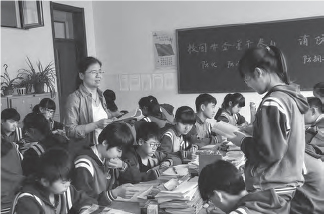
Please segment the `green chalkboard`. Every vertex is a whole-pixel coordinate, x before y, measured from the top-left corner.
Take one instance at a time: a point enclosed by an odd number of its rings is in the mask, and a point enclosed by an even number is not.
[[[301,90],[312,90],[313,85],[318,82],[324,80],[324,17],[313,17],[308,18],[257,23],[204,27],[176,30],[177,40],[178,62],[178,89],[179,93],[227,92],[239,92],[252,91],[245,84],[240,77],[237,67],[238,62],[245,50],[249,47],[256,46],[261,43],[268,45],[274,45],[280,48],[286,57],[287,61],[288,71],[291,81],[300,85]]]

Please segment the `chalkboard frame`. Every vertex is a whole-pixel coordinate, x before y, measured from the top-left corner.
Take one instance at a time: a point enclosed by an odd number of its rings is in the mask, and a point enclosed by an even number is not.
[[[237,91],[229,90],[207,90],[201,91],[193,89],[194,90],[183,90],[182,91],[180,82],[181,80],[181,76],[180,78],[181,73],[180,69],[179,52],[180,52],[179,45],[179,32],[181,32],[191,30],[201,30],[215,28],[233,27],[238,26],[243,26],[253,24],[251,25],[258,24],[269,24],[273,23],[292,22],[316,19],[323,19],[324,17],[324,16],[315,16],[311,17],[306,17],[289,19],[275,20],[258,22],[238,23],[233,24],[215,25],[206,26],[198,27],[182,28],[176,29],[176,36],[177,58],[177,73],[178,93],[181,94],[187,94],[208,93],[220,93],[241,92],[255,92],[254,90],[248,87],[244,90]],[[312,91],[314,87],[302,87],[301,85],[300,90],[303,91]],[[243,78],[242,81],[243,83]]]

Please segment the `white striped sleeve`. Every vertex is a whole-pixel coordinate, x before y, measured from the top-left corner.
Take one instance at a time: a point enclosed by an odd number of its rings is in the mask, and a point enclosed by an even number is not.
[[[91,161],[85,158],[81,158],[79,159],[74,162],[75,168],[83,167],[87,169],[90,173],[93,177],[94,175],[94,169],[92,163],[90,162]]]
[[[247,214],[246,210],[244,208],[240,207],[235,210],[229,213],[232,214]]]
[[[284,115],[285,115],[286,119],[287,123],[286,121],[287,130],[290,130],[290,121],[291,121],[287,110],[285,106],[278,98],[272,97],[268,97],[263,101],[262,106],[269,106],[276,107],[279,111],[280,112]]]
[[[172,132],[168,131],[169,132],[164,133],[163,137],[166,136],[170,138],[172,140],[173,139],[173,135]]]

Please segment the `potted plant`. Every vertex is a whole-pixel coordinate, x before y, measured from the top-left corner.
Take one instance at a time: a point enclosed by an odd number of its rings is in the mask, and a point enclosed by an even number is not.
[[[4,96],[8,96],[13,94],[14,90],[15,89],[17,84],[18,84],[17,81],[23,79],[20,77],[16,77],[12,79],[11,80],[7,71],[8,65],[4,63],[5,71],[3,75],[1,75],[1,89]]]
[[[26,61],[29,68],[27,69],[21,69],[17,72],[19,72],[18,77],[22,77],[22,78],[27,81],[23,83],[26,84],[26,89],[27,93],[30,93],[33,87],[36,94],[38,94],[45,93],[44,88],[45,84],[49,90],[51,94],[51,97],[54,97],[56,92],[55,89],[55,71],[53,62],[51,62],[45,66],[42,65],[40,61],[36,62],[37,72],[35,69],[29,58],[27,56],[27,61]]]

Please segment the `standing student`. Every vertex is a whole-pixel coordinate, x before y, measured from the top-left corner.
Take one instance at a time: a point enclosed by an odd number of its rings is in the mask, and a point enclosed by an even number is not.
[[[200,148],[207,145],[212,145],[223,142],[221,136],[216,136],[216,134],[211,131],[212,129],[211,124],[206,120],[208,119],[212,119],[216,112],[216,106],[217,102],[215,97],[214,97],[209,94],[200,94],[196,99],[195,103],[197,112],[196,115],[196,122],[194,126],[188,134],[188,136],[191,142],[196,145]]]
[[[72,163],[67,152],[61,149],[54,149],[46,152],[37,163],[37,170],[34,175],[26,179],[25,183],[20,193],[16,197],[13,204],[13,213],[20,214],[51,214],[58,213],[62,214],[75,213],[81,213],[93,204],[97,204],[97,201],[91,198],[84,193],[76,191],[74,187],[70,183],[72,168]]]
[[[76,189],[85,191],[89,196],[97,200],[98,200],[99,205],[107,206],[119,196],[125,199],[125,195],[127,184],[119,186],[118,180],[119,174],[125,172],[128,166],[126,163],[121,160],[122,150],[131,145],[134,141],[132,133],[129,127],[124,123],[115,122],[106,126],[100,134],[98,140],[98,144],[92,146],[80,151],[76,156],[76,159],[74,160],[75,170],[73,174],[72,182]]]
[[[236,133],[236,138],[228,139],[241,148],[245,154],[247,159],[245,166],[245,179],[247,191],[252,192],[264,191],[273,188],[280,198],[285,199],[286,203],[281,206],[289,210],[289,203],[295,192],[296,188],[301,186],[304,181],[302,173],[304,162],[305,144],[304,115],[308,109],[308,104],[306,98],[301,95],[297,87],[290,85],[285,60],[283,53],[276,47],[272,46],[266,47],[256,47],[247,50],[239,62],[239,71],[244,80],[247,85],[260,94],[266,93],[257,111],[255,120],[253,126],[253,137],[247,137],[240,133]]]
[[[214,119],[218,121],[222,121],[231,124],[231,125],[238,126],[248,124],[243,116],[239,114],[241,108],[245,106],[245,99],[243,95],[239,93],[235,93],[233,94],[227,94],[224,99],[222,106],[218,111]]]
[[[87,57],[82,60],[79,66],[79,78],[81,82],[77,90],[68,96],[65,109],[65,121],[67,136],[71,139],[70,144],[70,152],[74,154],[85,146],[88,146],[98,144],[97,139],[102,129],[112,122],[111,117],[107,110],[105,100],[102,92],[99,88],[104,72],[101,68],[102,64],[99,60],[93,57]]]
[[[130,148],[126,153],[122,155],[122,159],[129,165],[123,174],[122,172],[119,178],[121,183],[137,183],[157,179],[161,174],[164,169],[171,166],[175,164],[181,164],[173,161],[172,156],[166,154],[156,150],[161,144],[159,141],[160,129],[156,123],[150,122],[145,122],[140,124],[139,128],[136,135],[137,140],[137,144]]]
[[[158,150],[166,153],[167,154],[173,155],[179,159],[177,161],[181,160],[181,161],[187,158],[193,158],[192,155],[197,148],[197,146],[189,142],[186,135],[189,133],[196,121],[196,116],[192,108],[187,106],[183,106],[178,108],[176,112],[175,119],[175,125],[173,125],[162,133],[161,144]]]
[[[21,128],[18,127],[18,125],[20,118],[20,114],[15,110],[17,109],[10,108],[6,108],[8,109],[4,109],[1,113],[1,140],[5,140],[11,143],[13,142],[18,143],[22,137],[22,132]]]
[[[52,120],[56,110],[56,105],[54,101],[52,99],[48,98],[45,98],[41,100],[40,103],[34,106],[33,111],[35,113],[39,113],[43,115],[48,121],[50,128],[51,131],[58,132],[63,132],[64,127],[62,123]]]

